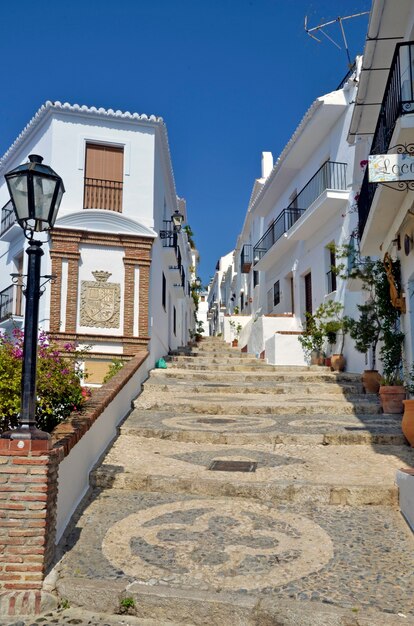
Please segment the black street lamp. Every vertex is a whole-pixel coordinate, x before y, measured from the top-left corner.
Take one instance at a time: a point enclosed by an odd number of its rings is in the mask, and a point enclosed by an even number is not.
[[[171,217],[171,218],[173,224],[173,228],[174,232],[179,233],[181,230],[182,224],[184,220],[184,216],[180,213],[178,209],[177,209]]]
[[[17,439],[49,439],[49,434],[37,429],[35,420],[38,328],[39,299],[41,294],[40,285],[41,258],[44,254],[41,248],[43,242],[34,240],[34,233],[50,230],[54,225],[64,190],[63,180],[48,166],[42,164],[43,158],[37,155],[29,155],[29,162],[19,166],[5,175],[17,221],[24,231],[25,237],[30,241],[26,251],[28,258],[27,283],[25,293],[25,308],[23,357],[21,391],[21,406],[18,429],[1,434],[2,438]]]

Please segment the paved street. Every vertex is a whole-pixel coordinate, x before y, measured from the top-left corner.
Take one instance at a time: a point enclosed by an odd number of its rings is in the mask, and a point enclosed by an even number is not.
[[[398,510],[394,470],[414,465],[414,454],[401,437],[399,416],[382,415],[376,397],[363,395],[359,376],[332,373],[324,368],[276,368],[243,355],[216,339],[207,339],[191,355],[173,355],[167,369],[152,372],[118,438],[92,476],[92,491],[70,530],[62,547],[63,557],[54,570],[58,593],[69,605],[112,614],[118,611],[122,598],[127,598],[138,618],[176,624],[414,624],[414,538]],[[241,471],[238,461],[244,461],[248,472]],[[346,614],[348,622],[334,621]]]

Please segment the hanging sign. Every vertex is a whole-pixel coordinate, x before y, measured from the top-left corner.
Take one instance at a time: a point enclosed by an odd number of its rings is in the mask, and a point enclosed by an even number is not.
[[[368,165],[368,180],[372,183],[414,181],[414,155],[402,153],[402,154],[370,155]]]

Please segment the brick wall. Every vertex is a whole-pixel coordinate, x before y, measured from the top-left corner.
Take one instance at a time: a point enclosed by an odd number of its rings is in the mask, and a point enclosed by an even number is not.
[[[0,585],[5,590],[25,590],[41,588],[44,574],[54,554],[55,524],[54,516],[57,497],[57,466],[56,457],[48,440],[22,440],[0,439],[0,497],[1,501],[0,525],[2,552],[0,558]]]

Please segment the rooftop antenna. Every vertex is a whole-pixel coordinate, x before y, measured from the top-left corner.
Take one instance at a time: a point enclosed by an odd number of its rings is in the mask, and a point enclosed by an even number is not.
[[[326,33],[323,29],[333,24],[338,23],[339,25],[343,40],[343,44],[346,52],[349,69],[351,69],[353,65],[350,55],[347,41],[343,24],[343,21],[369,14],[369,11],[365,11],[347,16],[339,17],[319,25],[312,28],[308,28],[308,19],[305,15],[304,26],[305,30],[308,35],[319,43],[322,41],[313,34],[315,31],[323,35],[334,45],[340,50],[343,48],[331,37]]]

